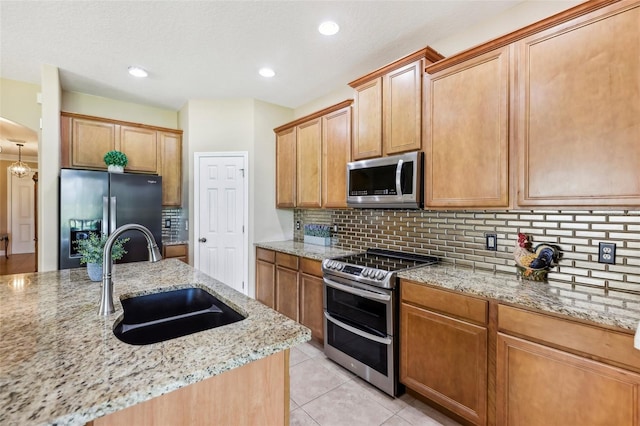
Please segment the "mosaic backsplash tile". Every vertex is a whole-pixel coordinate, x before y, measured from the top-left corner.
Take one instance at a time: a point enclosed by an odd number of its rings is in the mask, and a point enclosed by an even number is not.
[[[500,273],[516,274],[512,252],[519,232],[530,234],[533,246],[544,242],[559,246],[562,254],[558,265],[549,272],[549,281],[574,286],[605,288],[610,292],[620,291],[640,294],[640,211],[526,210],[496,211],[448,211],[359,209],[349,210],[294,210],[294,221],[300,221],[300,230],[294,231],[294,241],[303,241],[304,223],[338,225],[338,232],[332,235],[332,246],[350,250],[360,250],[371,247],[412,252],[437,256],[447,263]],[[598,244],[603,241],[616,243],[616,261],[614,265],[598,264]],[[497,251],[485,250],[485,237],[486,233],[497,234]]]

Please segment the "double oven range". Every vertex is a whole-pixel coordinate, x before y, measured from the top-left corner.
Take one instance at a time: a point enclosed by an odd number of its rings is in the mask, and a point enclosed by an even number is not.
[[[324,260],[322,264],[324,287],[324,323],[325,327],[324,350],[328,357],[390,395],[395,396],[401,393],[398,380],[398,344],[399,300],[397,271],[438,263],[438,259],[434,257],[403,253],[378,249],[369,249],[362,253]]]

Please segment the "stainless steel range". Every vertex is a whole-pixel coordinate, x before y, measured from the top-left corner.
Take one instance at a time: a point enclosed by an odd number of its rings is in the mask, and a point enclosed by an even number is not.
[[[328,357],[390,395],[395,396],[401,393],[398,381],[398,287],[397,271],[438,263],[438,259],[434,257],[369,248],[366,252],[337,258],[324,260],[322,264],[324,287],[324,306],[325,326],[324,351]]]

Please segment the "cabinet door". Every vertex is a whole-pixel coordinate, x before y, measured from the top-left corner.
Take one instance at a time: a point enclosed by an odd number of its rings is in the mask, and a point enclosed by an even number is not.
[[[354,103],[354,134],[352,152],[352,158],[355,160],[382,156],[382,79],[378,78],[373,80],[355,88]]]
[[[388,73],[383,78],[384,144],[385,154],[392,154],[421,149],[422,119],[422,70],[425,64],[420,60]]]
[[[296,169],[297,167],[297,184],[296,207],[321,207],[322,203],[321,177],[322,167],[322,126],[321,119],[319,118],[297,126]]]
[[[638,425],[640,417],[640,375],[616,368],[564,352],[498,333],[496,391],[497,389],[497,424],[502,425],[611,425]]]
[[[116,143],[116,125],[112,123],[107,123],[83,119],[78,119],[74,118],[72,121],[72,167],[81,167],[107,169],[104,160],[104,155],[109,151],[115,149]]]
[[[323,327],[323,279],[309,274],[301,273],[300,276],[300,323],[304,325],[310,329],[312,333],[312,337],[322,342],[324,338]]]
[[[182,202],[181,190],[182,180],[182,158],[181,154],[182,150],[181,137],[179,134],[164,132],[158,132],[158,142],[160,151],[162,184],[162,195],[163,199],[162,204],[165,206],[181,206]]]
[[[158,173],[158,156],[156,132],[157,131],[138,127],[124,126],[120,126],[120,145],[118,149],[127,155],[128,161],[128,165],[124,168],[128,171],[132,171],[150,173]]]
[[[487,401],[487,329],[402,303],[401,307],[400,332],[400,381],[413,390],[434,401],[475,424],[482,425],[486,423]]]
[[[276,277],[275,268],[275,264],[258,259],[256,262],[256,299],[272,309],[275,309],[275,296],[276,288],[275,283]]]
[[[298,271],[276,266],[276,280],[275,309],[281,313],[298,322],[298,301],[299,297],[298,292]]]
[[[425,206],[432,207],[508,207],[509,117],[510,46],[508,46],[431,75],[425,75]]]
[[[601,205],[640,205],[640,180],[638,176],[640,151],[640,5],[622,2],[552,29],[540,33],[519,42],[518,114],[517,121],[520,170],[518,201],[521,206],[556,205],[596,206]]]
[[[323,207],[330,208],[342,208],[347,207],[346,202],[346,168],[351,156],[351,107],[346,107],[322,117],[323,153],[322,186],[323,196]]]
[[[296,195],[296,128],[295,127],[282,131],[276,135],[276,207],[281,208],[288,208],[295,207]]]

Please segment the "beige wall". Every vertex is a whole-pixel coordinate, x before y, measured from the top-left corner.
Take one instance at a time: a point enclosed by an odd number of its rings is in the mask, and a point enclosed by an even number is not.
[[[38,207],[39,211],[38,218],[38,272],[58,270],[58,230],[59,226],[58,199],[58,182],[60,158],[60,117],[61,91],[58,68],[51,65],[44,64],[41,69],[42,87],[42,129],[39,144],[39,156]]]
[[[291,109],[251,99],[226,99],[224,100],[192,100],[179,112],[179,121],[183,129],[183,151],[185,171],[183,178],[184,188],[188,188],[188,196],[184,198],[183,208],[188,210],[189,223],[193,225],[194,217],[193,210],[194,172],[193,156],[197,152],[246,151],[249,157],[249,236],[249,282],[248,287],[250,296],[254,294],[255,260],[254,241],[291,239],[293,237],[292,226],[293,211],[275,210],[275,139],[273,128],[294,118]],[[189,225],[189,258],[193,260],[193,243],[197,238],[193,233],[194,226]]]
[[[41,108],[37,101],[37,97],[41,86],[33,84],[5,79],[0,79],[0,116],[17,123],[37,132],[40,126]]]
[[[171,110],[156,107],[106,98],[77,92],[62,91],[62,111],[70,112],[117,120],[150,125],[174,129],[178,129],[178,112]]]

